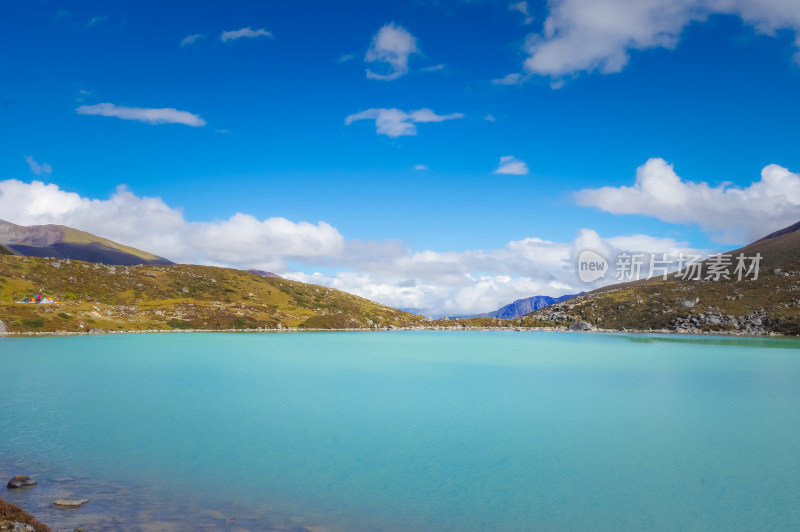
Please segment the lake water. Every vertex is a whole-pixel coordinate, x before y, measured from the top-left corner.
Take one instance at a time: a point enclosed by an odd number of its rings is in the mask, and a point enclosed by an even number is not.
[[[0,338],[0,497],[25,507],[53,528],[95,530],[303,530],[354,531],[711,530],[798,530],[800,515],[800,341],[531,332],[396,332],[377,333],[167,334],[49,338]],[[40,483],[32,489],[6,491],[6,478],[21,473],[33,475]],[[93,499],[76,511],[54,508],[51,502],[59,496]]]

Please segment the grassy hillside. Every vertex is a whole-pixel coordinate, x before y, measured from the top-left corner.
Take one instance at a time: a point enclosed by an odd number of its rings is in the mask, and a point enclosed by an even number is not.
[[[688,281],[671,276],[666,282],[660,278],[611,286],[529,314],[518,322],[520,326],[563,325],[585,323],[595,328],[649,330],[676,330],[682,332],[724,332],[750,334],[773,334],[800,335],[800,234],[799,225],[778,232],[743,248],[730,252],[734,257],[742,253],[749,258],[759,253],[762,258],[758,279],[736,280],[732,267],[728,271],[731,279]]]
[[[85,332],[92,329],[113,330],[145,330],[196,329],[219,330],[287,327],[312,328],[358,328],[418,326],[426,324],[425,318],[402,312],[338,290],[230,269],[189,265],[114,266],[66,260],[2,255],[0,259],[0,317],[10,332],[63,331]],[[53,305],[14,303],[38,293],[61,302]]]
[[[0,244],[0,255],[12,255],[14,254],[13,251],[12,251],[6,247],[4,245]]]

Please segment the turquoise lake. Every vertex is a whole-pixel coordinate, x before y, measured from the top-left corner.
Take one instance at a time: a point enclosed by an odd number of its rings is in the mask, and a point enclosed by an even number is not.
[[[23,506],[55,529],[114,530],[257,530],[372,531],[799,530],[800,521],[800,341],[789,340],[530,332],[481,332],[400,331],[371,333],[164,334],[47,338],[0,338],[0,497]],[[8,491],[4,482],[15,473],[35,476],[38,487]],[[78,510],[55,509],[51,502],[60,495],[93,500]]]

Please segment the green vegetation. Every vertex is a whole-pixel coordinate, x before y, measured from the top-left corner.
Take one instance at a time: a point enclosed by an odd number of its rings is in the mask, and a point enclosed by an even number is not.
[[[739,280],[729,271],[730,279],[710,280],[685,280],[672,276],[666,280],[659,278],[610,286],[527,315],[519,323],[525,327],[557,324],[566,325],[578,322],[585,322],[597,328],[617,330],[670,330],[681,329],[687,332],[705,332],[728,333],[736,331],[747,334],[775,333],[785,335],[800,335],[800,232],[795,231],[777,237],[759,241],[730,253],[735,256],[742,252],[747,258],[760,254],[762,258],[758,279],[746,278]]]
[[[239,270],[191,265],[162,265],[114,266],[67,260],[1,255],[0,260],[0,319],[15,325],[14,332],[114,330],[154,330],[191,329],[224,330],[292,328],[360,328],[420,326],[427,323],[422,316],[416,316],[340,291],[274,277],[265,277]],[[37,293],[56,299],[56,304],[31,304],[15,303]]]
[[[193,324],[189,321],[175,319],[169,320],[165,323],[171,328],[174,329],[180,329],[185,330],[194,328]]]

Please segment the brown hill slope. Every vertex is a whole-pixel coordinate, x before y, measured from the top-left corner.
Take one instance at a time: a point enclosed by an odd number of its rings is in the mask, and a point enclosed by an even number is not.
[[[0,256],[0,317],[10,332],[63,331],[85,332],[91,329],[116,330],[142,330],[197,329],[220,330],[289,327],[322,328],[361,328],[425,325],[425,318],[400,311],[338,290],[272,277],[264,277],[239,270],[191,265],[160,265],[114,266],[67,260]],[[37,293],[55,299],[59,304],[14,303]]]
[[[738,281],[733,265],[725,270],[729,279],[706,279],[708,261],[704,261],[703,280],[685,280],[675,273],[665,281],[660,277],[642,281],[609,286],[528,315],[518,322],[523,326],[551,325],[555,324],[582,328],[591,327],[609,329],[666,330],[691,333],[704,332],[724,332],[736,334],[800,334],[800,224],[795,224],[742,248],[729,252],[734,259],[741,253],[750,258],[758,254],[762,257],[757,279],[752,275]]]
[[[0,244],[20,255],[28,256],[64,258],[118,265],[153,264],[173,264],[169,260],[150,253],[117,243],[89,233],[61,225],[45,225],[23,226],[0,220]]]

